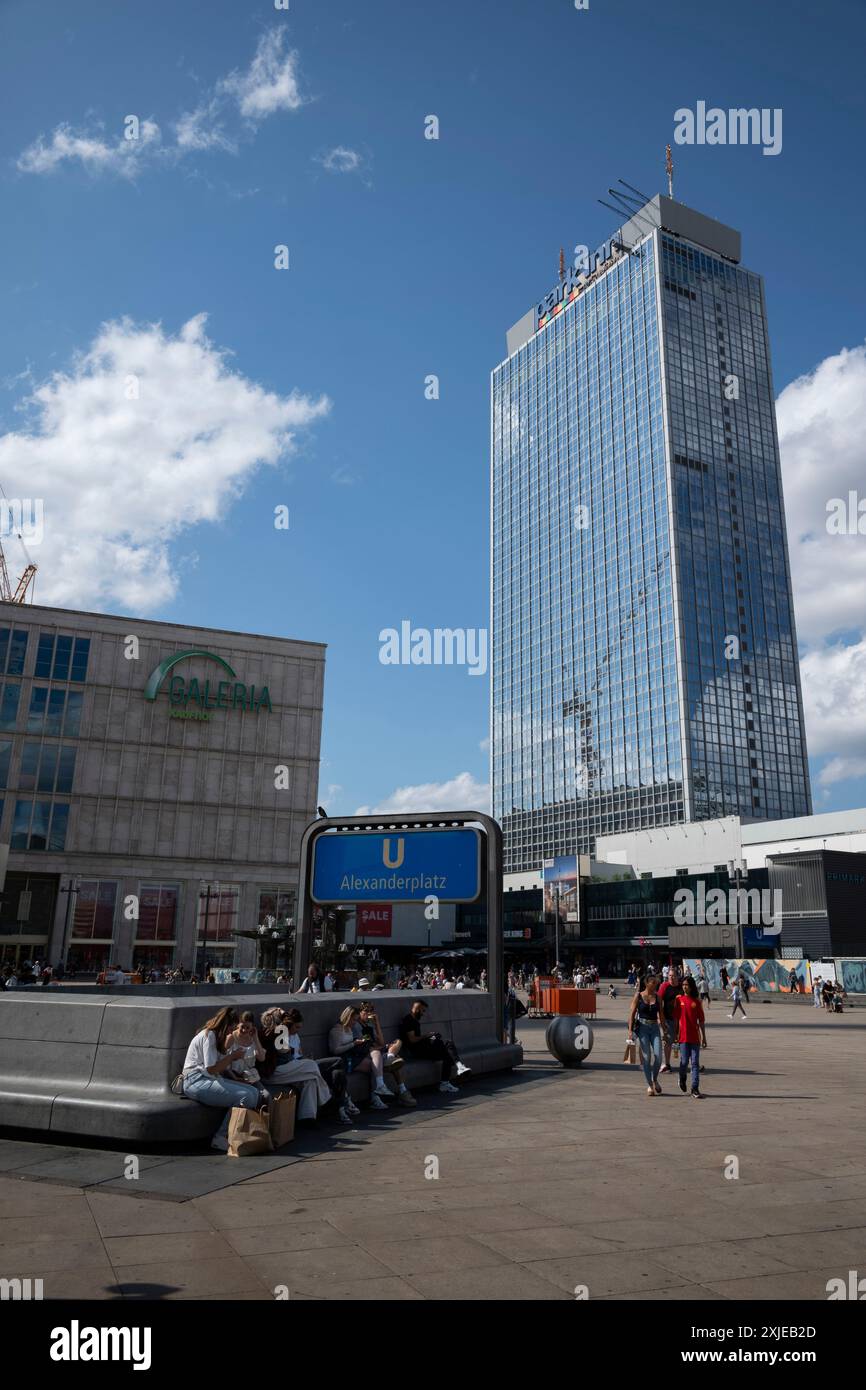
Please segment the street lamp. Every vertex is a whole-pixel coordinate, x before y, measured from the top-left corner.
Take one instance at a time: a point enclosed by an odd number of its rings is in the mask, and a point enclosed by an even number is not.
[[[199,978],[203,978],[207,962],[207,950],[210,904],[211,897],[215,896],[219,902],[219,882],[215,884],[214,892],[212,893],[211,885],[208,881],[204,886],[204,891],[200,891],[199,900],[205,902],[203,941],[201,948],[201,963],[198,972]]]
[[[68,880],[66,887],[60,888],[61,892],[67,894],[63,936],[60,955],[60,963],[62,971],[65,975],[68,944],[68,935],[73,896],[78,894],[80,883],[80,875],[76,874]]]

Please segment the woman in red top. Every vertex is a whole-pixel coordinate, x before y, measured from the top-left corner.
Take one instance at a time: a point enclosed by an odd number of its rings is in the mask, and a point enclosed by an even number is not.
[[[686,976],[682,986],[683,992],[677,996],[675,1003],[675,1016],[678,1028],[678,1038],[680,1049],[679,1084],[681,1091],[686,1092],[686,1076],[688,1068],[691,1063],[691,1095],[695,1098],[703,1098],[699,1087],[700,1045],[706,1046],[706,1034],[704,1013],[695,982],[691,976]]]

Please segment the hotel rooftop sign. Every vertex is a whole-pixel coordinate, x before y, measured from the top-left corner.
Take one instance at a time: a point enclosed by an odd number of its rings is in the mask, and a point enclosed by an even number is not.
[[[232,667],[220,656],[203,650],[189,649],[165,658],[151,673],[145,686],[144,698],[154,702],[168,680],[169,717],[207,721],[211,718],[210,712],[219,709],[238,709],[257,712],[273,710],[268,686],[247,685],[238,680]],[[192,660],[217,663],[231,679],[222,679],[212,682],[209,678],[201,681],[196,677],[187,678],[178,674],[171,675],[173,668],[183,661]]]

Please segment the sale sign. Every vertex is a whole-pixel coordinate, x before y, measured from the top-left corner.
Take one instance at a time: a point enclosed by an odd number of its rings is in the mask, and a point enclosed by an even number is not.
[[[388,904],[381,905],[371,904],[359,904],[357,910],[356,940],[371,937],[379,937],[390,938],[392,933],[392,906]]]

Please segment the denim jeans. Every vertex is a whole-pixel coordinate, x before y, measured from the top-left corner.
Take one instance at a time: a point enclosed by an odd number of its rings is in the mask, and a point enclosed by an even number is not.
[[[647,1085],[654,1087],[657,1080],[662,1060],[660,1029],[657,1023],[637,1021],[636,1036],[638,1042],[641,1060]]]
[[[202,1104],[225,1108],[225,1113],[222,1123],[216,1133],[223,1136],[227,1135],[230,1111],[232,1107],[257,1108],[260,1102],[260,1094],[258,1088],[250,1084],[226,1079],[226,1077],[205,1072],[199,1072],[184,1077],[184,1095]]]
[[[699,1090],[700,1045],[694,1043],[680,1042],[680,1064],[679,1068],[680,1078],[684,1080],[690,1063],[691,1067],[691,1088],[693,1092]]]

